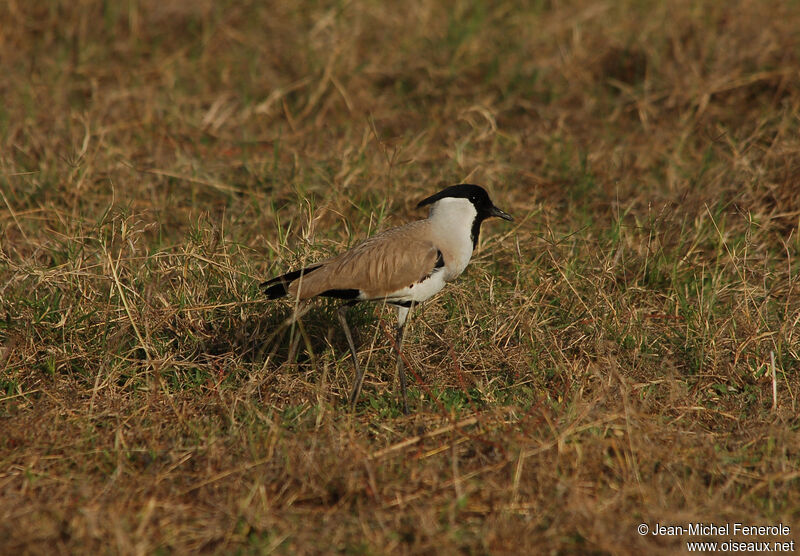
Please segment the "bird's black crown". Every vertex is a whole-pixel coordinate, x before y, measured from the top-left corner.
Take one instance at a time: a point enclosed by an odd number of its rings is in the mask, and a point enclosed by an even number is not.
[[[459,184],[448,187],[437,193],[419,202],[417,206],[419,208],[436,202],[444,198],[452,197],[453,198],[465,198],[472,202],[480,212],[480,209],[489,209],[494,206],[486,190],[477,185],[471,184]]]

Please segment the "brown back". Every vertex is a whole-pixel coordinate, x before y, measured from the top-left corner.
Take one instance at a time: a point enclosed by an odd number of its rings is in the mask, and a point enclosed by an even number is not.
[[[438,248],[428,239],[429,223],[423,220],[387,230],[370,238],[342,254],[321,263],[321,267],[293,283],[289,286],[289,295],[307,299],[331,290],[357,289],[363,291],[369,299],[379,299],[394,291],[399,290],[423,279],[433,271],[438,257]]]

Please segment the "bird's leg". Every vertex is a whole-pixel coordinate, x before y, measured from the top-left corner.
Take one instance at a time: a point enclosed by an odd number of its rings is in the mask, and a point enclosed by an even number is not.
[[[413,301],[409,307],[398,307],[398,325],[396,341],[397,357],[397,372],[400,382],[403,407],[403,413],[407,415],[408,412],[406,378],[404,365],[402,355],[402,345],[404,338],[408,313],[414,308],[415,304]]]
[[[264,342],[265,347],[272,343],[272,348],[269,353],[268,359],[272,358],[277,351],[279,345],[276,339],[285,332],[285,330],[294,324],[311,309],[311,305],[305,301],[298,301],[293,311],[293,314],[273,330]],[[293,339],[293,328],[290,332],[290,352]],[[287,361],[291,360],[291,357],[287,357]]]
[[[299,324],[299,319],[309,311],[311,306],[308,302],[299,301],[295,307],[292,316],[290,317],[284,322],[284,326],[291,327],[290,336],[290,346],[287,361],[290,363],[294,362],[297,352],[299,346],[300,336],[297,332],[294,327],[295,324]]]
[[[299,345],[300,338],[300,334],[291,335],[290,340],[289,350],[287,356],[287,363],[294,363],[296,358]]]
[[[360,394],[364,376],[364,372],[359,363],[352,335],[346,319],[346,315],[347,309],[354,303],[347,303],[340,306],[337,311],[337,315],[341,325],[345,333],[351,353],[356,372],[356,376],[350,398],[351,411],[355,409],[355,405]]]

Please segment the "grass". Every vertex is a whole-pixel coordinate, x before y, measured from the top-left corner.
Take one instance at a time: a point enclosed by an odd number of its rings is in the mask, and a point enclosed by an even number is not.
[[[799,6],[789,1],[765,10],[758,2],[520,2],[414,1],[404,9],[365,0],[291,3],[151,1],[69,3],[1,3],[0,218],[0,547],[4,553],[520,553],[685,553],[687,537],[640,536],[637,525],[708,523],[789,524],[793,540],[800,525],[799,435],[800,205],[796,176],[800,170]],[[459,182],[482,183],[516,222],[490,222],[466,274],[413,315],[407,337],[412,415],[400,414],[391,349],[392,313],[378,306],[351,310],[367,375],[360,403],[351,413],[345,400],[355,373],[331,303],[320,302],[296,331],[300,349],[291,361],[289,334],[271,336],[292,307],[264,299],[256,284],[267,277],[342,250],[378,230],[421,217],[414,203],[444,186]]]

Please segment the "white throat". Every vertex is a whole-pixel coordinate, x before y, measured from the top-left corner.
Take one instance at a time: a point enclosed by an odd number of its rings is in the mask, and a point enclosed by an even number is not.
[[[443,250],[451,254],[452,260],[446,261],[447,281],[451,280],[463,272],[471,257],[473,249],[473,243],[471,235],[473,225],[478,214],[474,205],[468,199],[447,197],[437,201],[431,206],[428,219],[437,243],[441,243]]]

